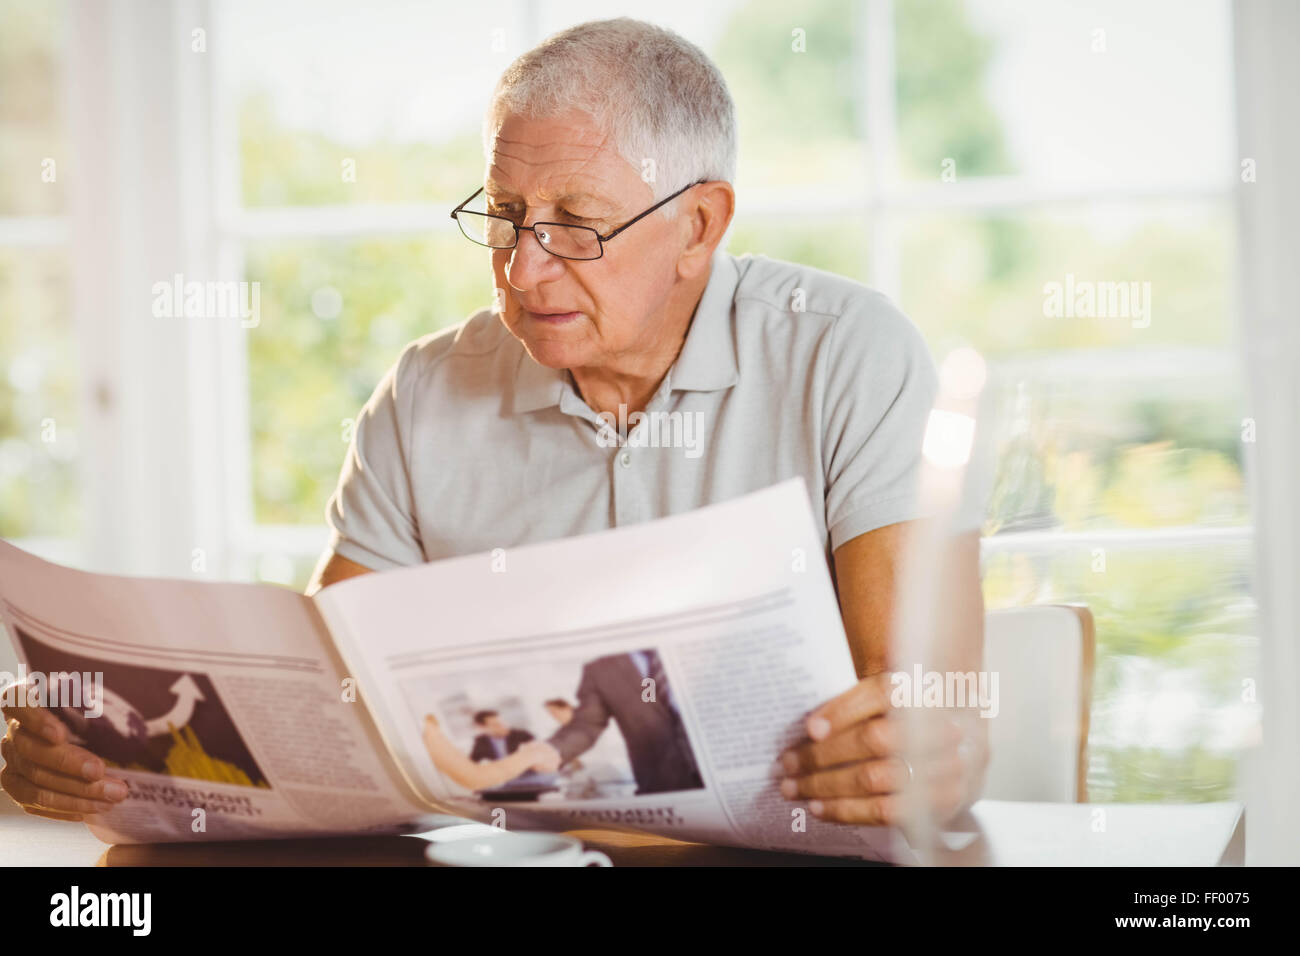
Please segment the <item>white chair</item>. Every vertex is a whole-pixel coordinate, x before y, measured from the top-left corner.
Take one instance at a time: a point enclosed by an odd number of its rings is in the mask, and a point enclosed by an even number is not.
[[[1047,605],[988,612],[985,631],[985,669],[998,675],[999,712],[990,721],[990,760],[982,796],[987,799],[1044,802],[1086,802],[1086,751],[1095,644],[1094,618],[1086,607],[1075,605]]]

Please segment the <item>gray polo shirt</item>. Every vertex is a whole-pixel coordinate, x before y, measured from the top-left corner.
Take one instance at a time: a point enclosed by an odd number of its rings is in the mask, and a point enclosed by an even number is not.
[[[458,325],[408,344],[359,415],[339,484],[326,509],[335,553],[376,570],[596,531],[681,513],[802,475],[827,553],[860,534],[917,516],[916,488],[922,435],[938,387],[934,363],[916,327],[884,296],[847,278],[766,257],[719,252],[679,356],[648,405],[645,419],[604,420],[583,402],[566,371],[537,365],[492,310],[484,309]]]

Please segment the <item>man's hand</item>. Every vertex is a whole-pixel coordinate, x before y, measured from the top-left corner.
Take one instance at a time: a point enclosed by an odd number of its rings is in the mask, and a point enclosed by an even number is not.
[[[810,812],[823,819],[837,822],[902,827],[909,822],[901,791],[910,786],[935,823],[943,824],[969,805],[977,795],[987,761],[987,726],[972,712],[919,708],[917,734],[903,757],[901,715],[890,704],[890,673],[882,672],[866,678],[809,714],[805,721],[809,740],[780,755],[786,777],[780,782],[783,795],[792,800],[808,800]]]
[[[80,821],[86,816],[109,811],[127,797],[128,789],[124,781],[106,775],[105,763],[88,750],[71,743],[68,728],[50,711],[42,707],[14,706],[2,708],[8,727],[0,746],[5,765],[0,774],[0,787],[28,813],[60,820]],[[19,684],[14,692],[16,700],[27,700],[25,684]]]
[[[558,770],[562,762],[562,757],[558,750],[548,742],[535,740],[522,744],[518,750],[525,752],[534,761],[529,769],[537,772],[550,773]]]

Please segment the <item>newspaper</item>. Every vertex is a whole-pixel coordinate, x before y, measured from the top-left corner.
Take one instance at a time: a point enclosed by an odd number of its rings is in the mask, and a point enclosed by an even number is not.
[[[854,684],[855,675],[827,566],[801,478],[722,503],[635,526],[356,577],[308,596],[268,585],[137,579],[91,574],[50,564],[0,541],[0,613],[33,695],[40,684],[77,738],[129,782],[130,798],[87,824],[106,843],[165,842],[338,834],[420,832],[448,814],[515,829],[631,828],[691,841],[885,860],[907,853],[897,831],[824,822],[779,794],[775,762],[780,751],[802,739],[805,713]]]

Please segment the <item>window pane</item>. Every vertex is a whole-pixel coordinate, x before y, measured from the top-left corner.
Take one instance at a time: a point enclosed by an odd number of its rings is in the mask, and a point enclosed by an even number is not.
[[[1013,172],[1036,184],[1150,184],[1163,188],[1227,183],[1234,174],[1231,71],[1231,31],[1228,0],[1149,0],[1140,4],[1111,0],[1082,4],[1020,0],[909,0],[894,3],[897,44],[899,167],[905,177],[938,181],[945,158],[954,158],[956,178]]]
[[[992,97],[988,88],[989,70],[1001,45],[969,5],[957,0],[907,0],[894,4],[897,164],[900,175],[906,178],[938,180],[946,173],[957,178],[1008,174],[1016,170],[999,102]]]
[[[261,283],[261,323],[248,334],[255,521],[260,523],[320,525],[347,449],[348,425],[408,341],[458,322],[492,302],[491,252],[466,242],[449,218],[446,237],[418,240],[255,242],[246,252],[246,278]]]
[[[1066,376],[1051,365],[1016,376],[1002,376],[994,387],[997,472],[987,510],[986,534],[1052,530],[1149,529],[1196,525],[1223,527],[1248,523],[1249,513],[1240,442],[1242,425],[1240,383],[1232,370],[1207,368],[1194,379],[1157,380],[1125,374],[1125,369],[1149,369],[1153,359],[1140,355],[1129,366],[1115,355],[1099,355],[1093,374]]]
[[[870,154],[866,147],[861,64],[854,59],[855,30],[861,29],[850,0],[812,0],[793,11],[784,0],[750,0],[735,7],[714,47],[705,47],[722,71],[736,104],[739,140],[738,189],[759,195],[770,193],[788,202],[793,184],[805,184],[820,192],[832,190],[831,199],[855,199],[865,196],[870,179]]]
[[[1250,692],[1256,674],[1257,652],[1255,609],[1250,596],[1251,545],[1248,538],[1230,542],[1216,541],[1157,550],[1066,548],[1050,554],[998,553],[987,558],[984,591],[990,609],[1044,603],[1084,602],[1096,620],[1097,650],[1089,735],[1088,797],[1094,802],[1223,800],[1237,796],[1237,762],[1258,736],[1259,711]]]
[[[260,551],[244,557],[235,571],[237,579],[277,584],[301,593],[306,589],[320,555],[328,541],[323,534],[321,546],[310,553],[295,553],[288,549]]]
[[[861,219],[835,216],[794,216],[790,217],[738,217],[726,251],[736,255],[747,253],[759,254],[833,272],[863,281],[867,281],[869,236],[867,225]]]
[[[902,305],[936,347],[948,339],[961,339],[993,359],[1045,349],[1088,347],[1229,346],[1233,343],[1232,267],[1235,233],[1230,208],[1218,203],[1096,204],[1085,207],[1063,207],[1016,216],[986,216],[951,213],[911,216],[902,227]]]
[[[56,0],[34,3],[29,0],[0,0],[0,215],[51,214],[62,210],[66,151],[63,138],[62,80],[60,69],[64,5]]]
[[[61,251],[38,248],[0,250],[0,538],[76,538],[82,525],[77,472],[77,366],[68,303],[66,258]]]
[[[1160,203],[1137,207],[1099,204],[1014,216],[928,214],[909,218],[902,228],[903,304],[939,355],[956,343],[969,343],[992,359],[997,376],[998,474],[989,513],[988,532],[1241,523],[1248,519],[1240,450],[1244,402],[1235,355],[1231,295],[1232,222],[1228,210],[1216,203]]]
[[[341,0],[296,0],[274,4],[242,0],[219,5],[223,34],[231,40],[218,50],[238,126],[242,202],[253,206],[461,199],[483,180],[480,122],[498,74],[527,45],[515,5],[501,0],[465,5],[422,5],[385,0],[359,5]]]

